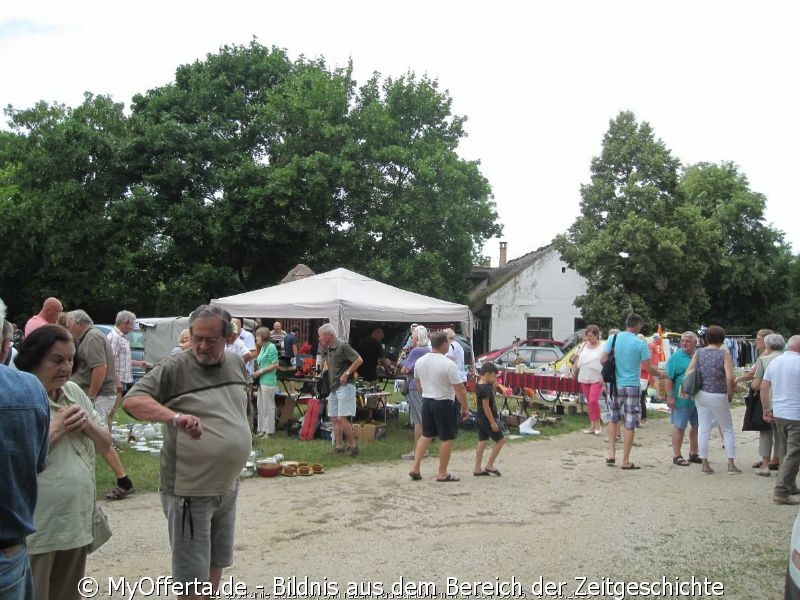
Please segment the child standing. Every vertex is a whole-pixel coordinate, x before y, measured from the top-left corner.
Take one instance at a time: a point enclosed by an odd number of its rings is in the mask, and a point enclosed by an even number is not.
[[[497,421],[499,417],[495,399],[495,393],[497,385],[497,374],[498,370],[495,364],[487,361],[480,369],[480,378],[476,387],[477,409],[477,424],[479,441],[476,448],[476,456],[473,474],[476,476],[501,475],[500,471],[493,466],[495,461],[505,443],[505,439]],[[485,467],[482,468],[483,453],[489,437],[495,442]]]

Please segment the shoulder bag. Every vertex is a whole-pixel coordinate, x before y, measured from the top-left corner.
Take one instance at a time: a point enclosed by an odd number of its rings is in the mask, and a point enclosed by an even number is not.
[[[772,427],[771,423],[768,423],[763,420],[763,410],[760,395],[760,391],[750,387],[745,399],[746,408],[743,420],[742,431],[770,431]]]
[[[601,372],[603,381],[611,386],[611,391],[612,395],[616,395],[616,375],[615,352],[615,347],[617,336],[615,333],[612,343],[611,349],[605,363],[603,364]]]
[[[112,531],[107,516],[104,511],[100,508],[95,500],[93,508],[92,521],[92,541],[88,548],[88,553],[92,553],[105,544],[112,536]],[[86,457],[85,451],[74,438],[70,438],[70,442],[73,448],[90,470],[94,482],[94,467]]]
[[[108,541],[112,536],[112,531],[106,514],[95,501],[92,518],[92,531],[93,539],[88,548],[88,552],[92,553],[98,549]]]
[[[687,397],[693,398],[702,388],[702,380],[699,363],[700,361],[701,350],[699,348],[696,352],[695,368],[685,374],[681,387]]]

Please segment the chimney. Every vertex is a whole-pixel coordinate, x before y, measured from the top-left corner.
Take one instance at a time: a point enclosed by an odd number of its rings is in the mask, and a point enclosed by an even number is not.
[[[505,267],[507,263],[507,242],[501,240],[500,244],[499,259],[499,268]]]

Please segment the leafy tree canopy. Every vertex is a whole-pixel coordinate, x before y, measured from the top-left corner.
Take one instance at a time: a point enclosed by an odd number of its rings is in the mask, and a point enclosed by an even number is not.
[[[660,321],[674,330],[709,322],[746,332],[763,325],[768,305],[777,306],[786,299],[791,254],[780,232],[764,222],[764,197],[751,191],[746,179],[733,164],[699,164],[682,171],[680,164],[646,122],[638,123],[632,112],[621,112],[610,124],[600,155],[592,160],[590,183],[581,187],[581,213],[565,235],[557,237],[556,246],[566,262],[588,280],[588,292],[576,300],[586,319],[606,327],[619,326],[628,312],[634,311],[643,315],[652,329]]]
[[[412,74],[383,79],[377,74],[359,88],[352,76],[352,67],[330,70],[321,59],[290,59],[284,50],[253,43],[225,48],[201,61],[178,67],[173,83],[135,95],[129,115],[108,97],[89,94],[78,108],[40,103],[27,110],[6,109],[11,131],[0,134],[0,230],[5,241],[0,273],[4,298],[15,313],[33,314],[45,296],[58,295],[69,309],[80,305],[98,320],[108,320],[123,306],[143,314],[182,314],[209,298],[274,284],[299,261],[318,271],[343,266],[401,287],[453,300],[464,299],[464,282],[483,240],[501,233],[490,188],[477,163],[463,160],[457,153],[465,118],[451,113],[451,98],[434,80]]]

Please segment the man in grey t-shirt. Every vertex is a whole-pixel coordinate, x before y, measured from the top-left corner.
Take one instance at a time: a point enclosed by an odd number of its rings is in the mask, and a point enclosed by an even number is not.
[[[67,328],[75,339],[77,351],[75,357],[76,369],[71,379],[89,396],[96,410],[107,422],[110,430],[111,424],[108,419],[116,404],[115,367],[113,351],[105,335],[96,327],[88,314],[82,310],[73,310],[67,314],[66,322]],[[133,483],[127,475],[117,451],[112,445],[102,456],[117,477],[117,485],[104,496],[109,500],[120,500],[132,494],[135,490]]]
[[[208,586],[217,591],[224,568],[233,564],[233,546],[239,473],[245,464],[251,449],[251,437],[247,417],[246,373],[242,357],[225,351],[226,339],[231,330],[230,316],[219,307],[202,305],[190,315],[191,349],[163,362],[134,385],[123,401],[123,408],[137,419],[166,423],[164,443],[161,453],[161,503],[167,520],[172,554],[172,577],[179,582],[202,582],[187,595],[211,596]]]

